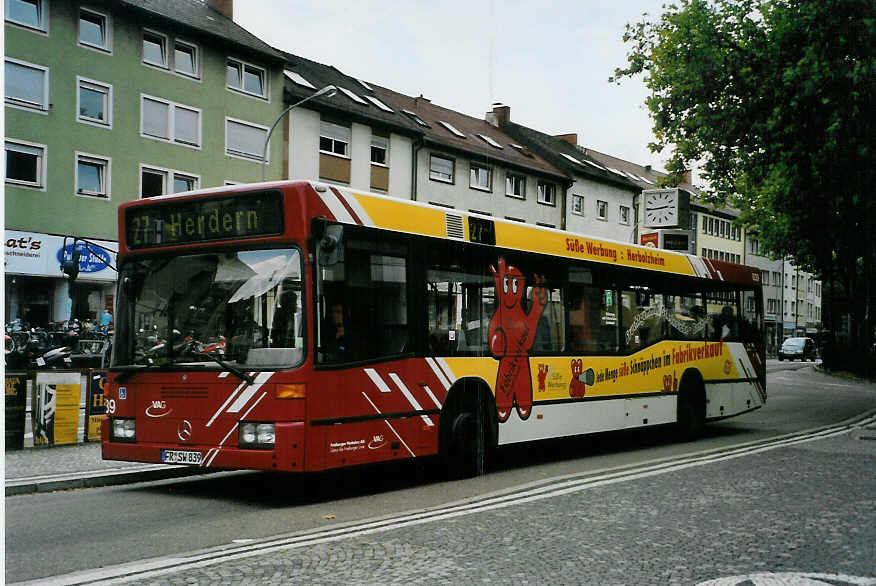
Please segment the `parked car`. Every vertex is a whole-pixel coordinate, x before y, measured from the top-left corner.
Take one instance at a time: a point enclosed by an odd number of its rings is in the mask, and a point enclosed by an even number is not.
[[[816,346],[813,339],[806,337],[793,337],[785,340],[778,354],[778,359],[781,361],[785,359],[792,360],[799,358],[803,361],[808,360],[815,361],[816,357]]]

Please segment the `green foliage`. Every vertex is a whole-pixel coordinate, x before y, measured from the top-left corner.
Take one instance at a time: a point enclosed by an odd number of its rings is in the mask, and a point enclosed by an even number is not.
[[[778,256],[788,256],[823,275],[830,265],[847,274],[864,258],[874,259],[874,203],[868,192],[874,185],[873,135],[876,31],[876,0],[685,0],[665,7],[660,19],[628,25],[624,37],[631,49],[626,67],[616,69],[611,81],[642,75],[650,94],[646,102],[651,113],[656,141],[650,148],[658,152],[670,145],[673,153],[667,167],[671,181],[679,182],[684,171],[696,162],[707,185],[705,196],[710,203],[736,206],[745,225],[758,228],[763,244]]]
[[[685,170],[695,163],[706,183],[704,199],[716,205],[730,205],[741,211],[740,223],[757,231],[765,249],[842,286],[844,300],[858,300],[852,315],[861,342],[874,336],[869,320],[876,307],[876,198],[870,193],[876,186],[874,151],[874,121],[876,85],[876,0],[682,0],[677,4],[664,5],[660,18],[627,26],[623,39],[630,47],[626,67],[617,68],[610,81],[641,76],[650,92],[646,102],[653,120],[654,152],[671,147],[668,182],[677,184]]]

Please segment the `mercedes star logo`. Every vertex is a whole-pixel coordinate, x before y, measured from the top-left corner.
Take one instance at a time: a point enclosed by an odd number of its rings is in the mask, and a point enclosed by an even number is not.
[[[187,441],[191,439],[193,430],[192,425],[190,421],[184,419],[179,423],[178,427],[177,432],[179,439],[183,441]]]

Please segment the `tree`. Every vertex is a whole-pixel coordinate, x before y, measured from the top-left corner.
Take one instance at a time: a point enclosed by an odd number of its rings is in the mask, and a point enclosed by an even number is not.
[[[763,245],[776,257],[788,258],[826,281],[838,284],[847,300],[857,300],[852,309],[856,348],[869,348],[873,334],[869,321],[875,308],[873,287],[876,274],[876,200],[869,191],[876,187],[874,152],[874,95],[876,87],[876,0],[685,0],[665,7],[660,19],[628,25],[623,40],[631,46],[626,67],[617,68],[610,82],[641,75],[650,92],[647,101],[656,140],[650,147],[655,153],[671,145],[668,182],[677,184],[689,166],[696,163],[705,182],[705,200],[716,205],[730,205],[741,211],[740,223],[757,232]]]

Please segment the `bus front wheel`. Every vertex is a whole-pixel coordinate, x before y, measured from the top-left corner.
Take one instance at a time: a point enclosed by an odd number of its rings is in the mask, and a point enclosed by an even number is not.
[[[479,417],[475,411],[463,411],[455,416],[451,424],[451,435],[445,455],[446,468],[451,478],[469,478],[483,475],[486,471],[486,457],[487,449],[483,417]]]

